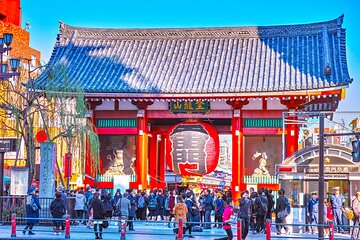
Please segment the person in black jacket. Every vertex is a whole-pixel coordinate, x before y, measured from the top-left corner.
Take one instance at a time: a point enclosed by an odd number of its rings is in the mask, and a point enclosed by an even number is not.
[[[263,188],[260,188],[258,191],[259,196],[255,199],[256,218],[256,229],[258,233],[265,233],[265,219],[268,209],[267,210],[268,203],[267,199],[265,195],[265,192]]]
[[[284,218],[280,218],[278,217],[278,213],[288,208],[289,203],[288,202],[287,198],[284,196],[285,192],[282,188],[278,192],[279,197],[278,198],[276,202],[276,208],[274,211],[276,214],[276,223],[282,223],[286,224],[286,217]],[[289,234],[289,230],[287,226],[282,226],[278,225],[276,226],[277,230],[277,235],[281,235],[281,231],[282,227],[284,228],[287,234]]]
[[[270,189],[265,189],[265,194],[267,198],[268,204],[268,210],[266,215],[266,219],[268,219],[272,220],[272,213],[274,206],[275,202],[274,201],[274,196],[272,194],[272,190]]]
[[[252,214],[251,207],[251,201],[248,197],[249,193],[246,189],[242,194],[242,196],[239,200],[239,206],[240,206],[238,215],[242,220],[242,239],[246,239],[248,233],[250,222],[250,218]]]
[[[102,221],[96,221],[98,220],[102,220],[104,219],[105,209],[103,204],[101,200],[100,199],[100,193],[96,192],[93,197],[93,199],[90,204],[90,208],[89,211],[93,210],[94,227],[95,239],[102,239],[102,229],[103,229],[102,225]],[[99,225],[99,232],[97,231],[98,227]]]
[[[60,217],[61,219],[66,212],[66,207],[64,202],[62,198],[62,194],[60,192],[56,192],[55,195],[55,199],[51,202],[50,207],[50,211],[53,218],[55,218],[55,220],[53,220],[53,229],[55,234],[60,234],[61,232],[62,226],[64,221],[63,220],[59,220]]]

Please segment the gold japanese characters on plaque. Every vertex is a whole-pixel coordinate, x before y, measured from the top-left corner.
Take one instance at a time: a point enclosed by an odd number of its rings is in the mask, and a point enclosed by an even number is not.
[[[211,112],[210,111],[210,103],[209,101],[205,101],[198,100],[194,101],[175,101],[169,102],[169,112],[172,113],[203,113],[203,114]]]

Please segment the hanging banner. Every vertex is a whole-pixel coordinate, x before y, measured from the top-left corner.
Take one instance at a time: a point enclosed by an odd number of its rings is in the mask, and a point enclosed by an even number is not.
[[[166,144],[167,148],[167,166],[174,172],[183,176],[193,176],[191,175],[200,176],[205,175],[215,170],[218,164],[219,154],[219,137],[217,132],[211,125],[200,122],[185,122],[176,125],[170,128],[167,134]]]

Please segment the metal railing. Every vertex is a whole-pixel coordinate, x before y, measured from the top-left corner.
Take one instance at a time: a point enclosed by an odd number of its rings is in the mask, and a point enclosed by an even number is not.
[[[127,223],[131,222],[136,223],[153,223],[155,222],[144,220],[129,220],[123,217],[118,220],[104,219],[96,219],[92,220],[86,219],[70,219],[69,217],[63,218],[33,218],[19,217],[18,219],[14,213],[11,220],[11,227],[9,234],[12,238],[16,238],[16,232],[25,230],[17,230],[17,226],[19,222],[25,222],[26,220],[35,219],[44,222],[48,222],[59,221],[64,227],[64,235],[65,239],[70,239],[70,233],[84,233],[84,230],[75,229],[71,230],[70,222],[79,221],[88,221],[103,225],[105,221],[109,223],[114,222],[119,223],[119,231],[116,228],[115,231],[111,229],[105,232],[95,231],[87,232],[90,233],[103,233],[115,235],[120,235],[120,239],[125,239],[127,234],[156,235],[175,235],[181,240],[185,236],[184,232],[187,226],[210,224],[215,224],[215,222],[183,222],[181,218],[178,222],[170,221],[164,221],[159,223],[173,224],[175,229],[177,229],[176,233],[172,231],[162,233],[158,231],[154,232],[150,231],[146,231],[127,233],[126,231]],[[327,228],[329,231],[329,240],[342,239],[349,239],[351,238],[338,237],[334,235],[334,227],[359,228],[359,226],[339,225],[335,226],[331,220],[328,224],[297,224],[273,223],[268,218],[266,225],[264,239],[268,240],[272,239],[283,238],[290,239],[292,238],[303,239],[303,237],[288,235],[276,235],[276,233],[271,231],[271,226],[285,226],[319,227]],[[235,221],[230,223],[236,230],[234,236],[237,240],[242,239],[242,219],[238,219]],[[45,233],[51,233],[54,231],[61,231],[59,230],[54,230],[50,228],[50,230],[38,229],[29,230],[32,232]],[[197,233],[193,236],[219,236],[219,234],[208,233]],[[306,235],[306,239],[325,239],[314,236]],[[220,225],[224,223],[216,223]]]

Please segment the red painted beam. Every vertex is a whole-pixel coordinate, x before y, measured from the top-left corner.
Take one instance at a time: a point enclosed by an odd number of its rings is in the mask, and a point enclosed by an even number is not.
[[[126,134],[130,134],[134,135],[137,134],[137,128],[97,128],[98,134],[103,135],[121,134],[126,135]]]

